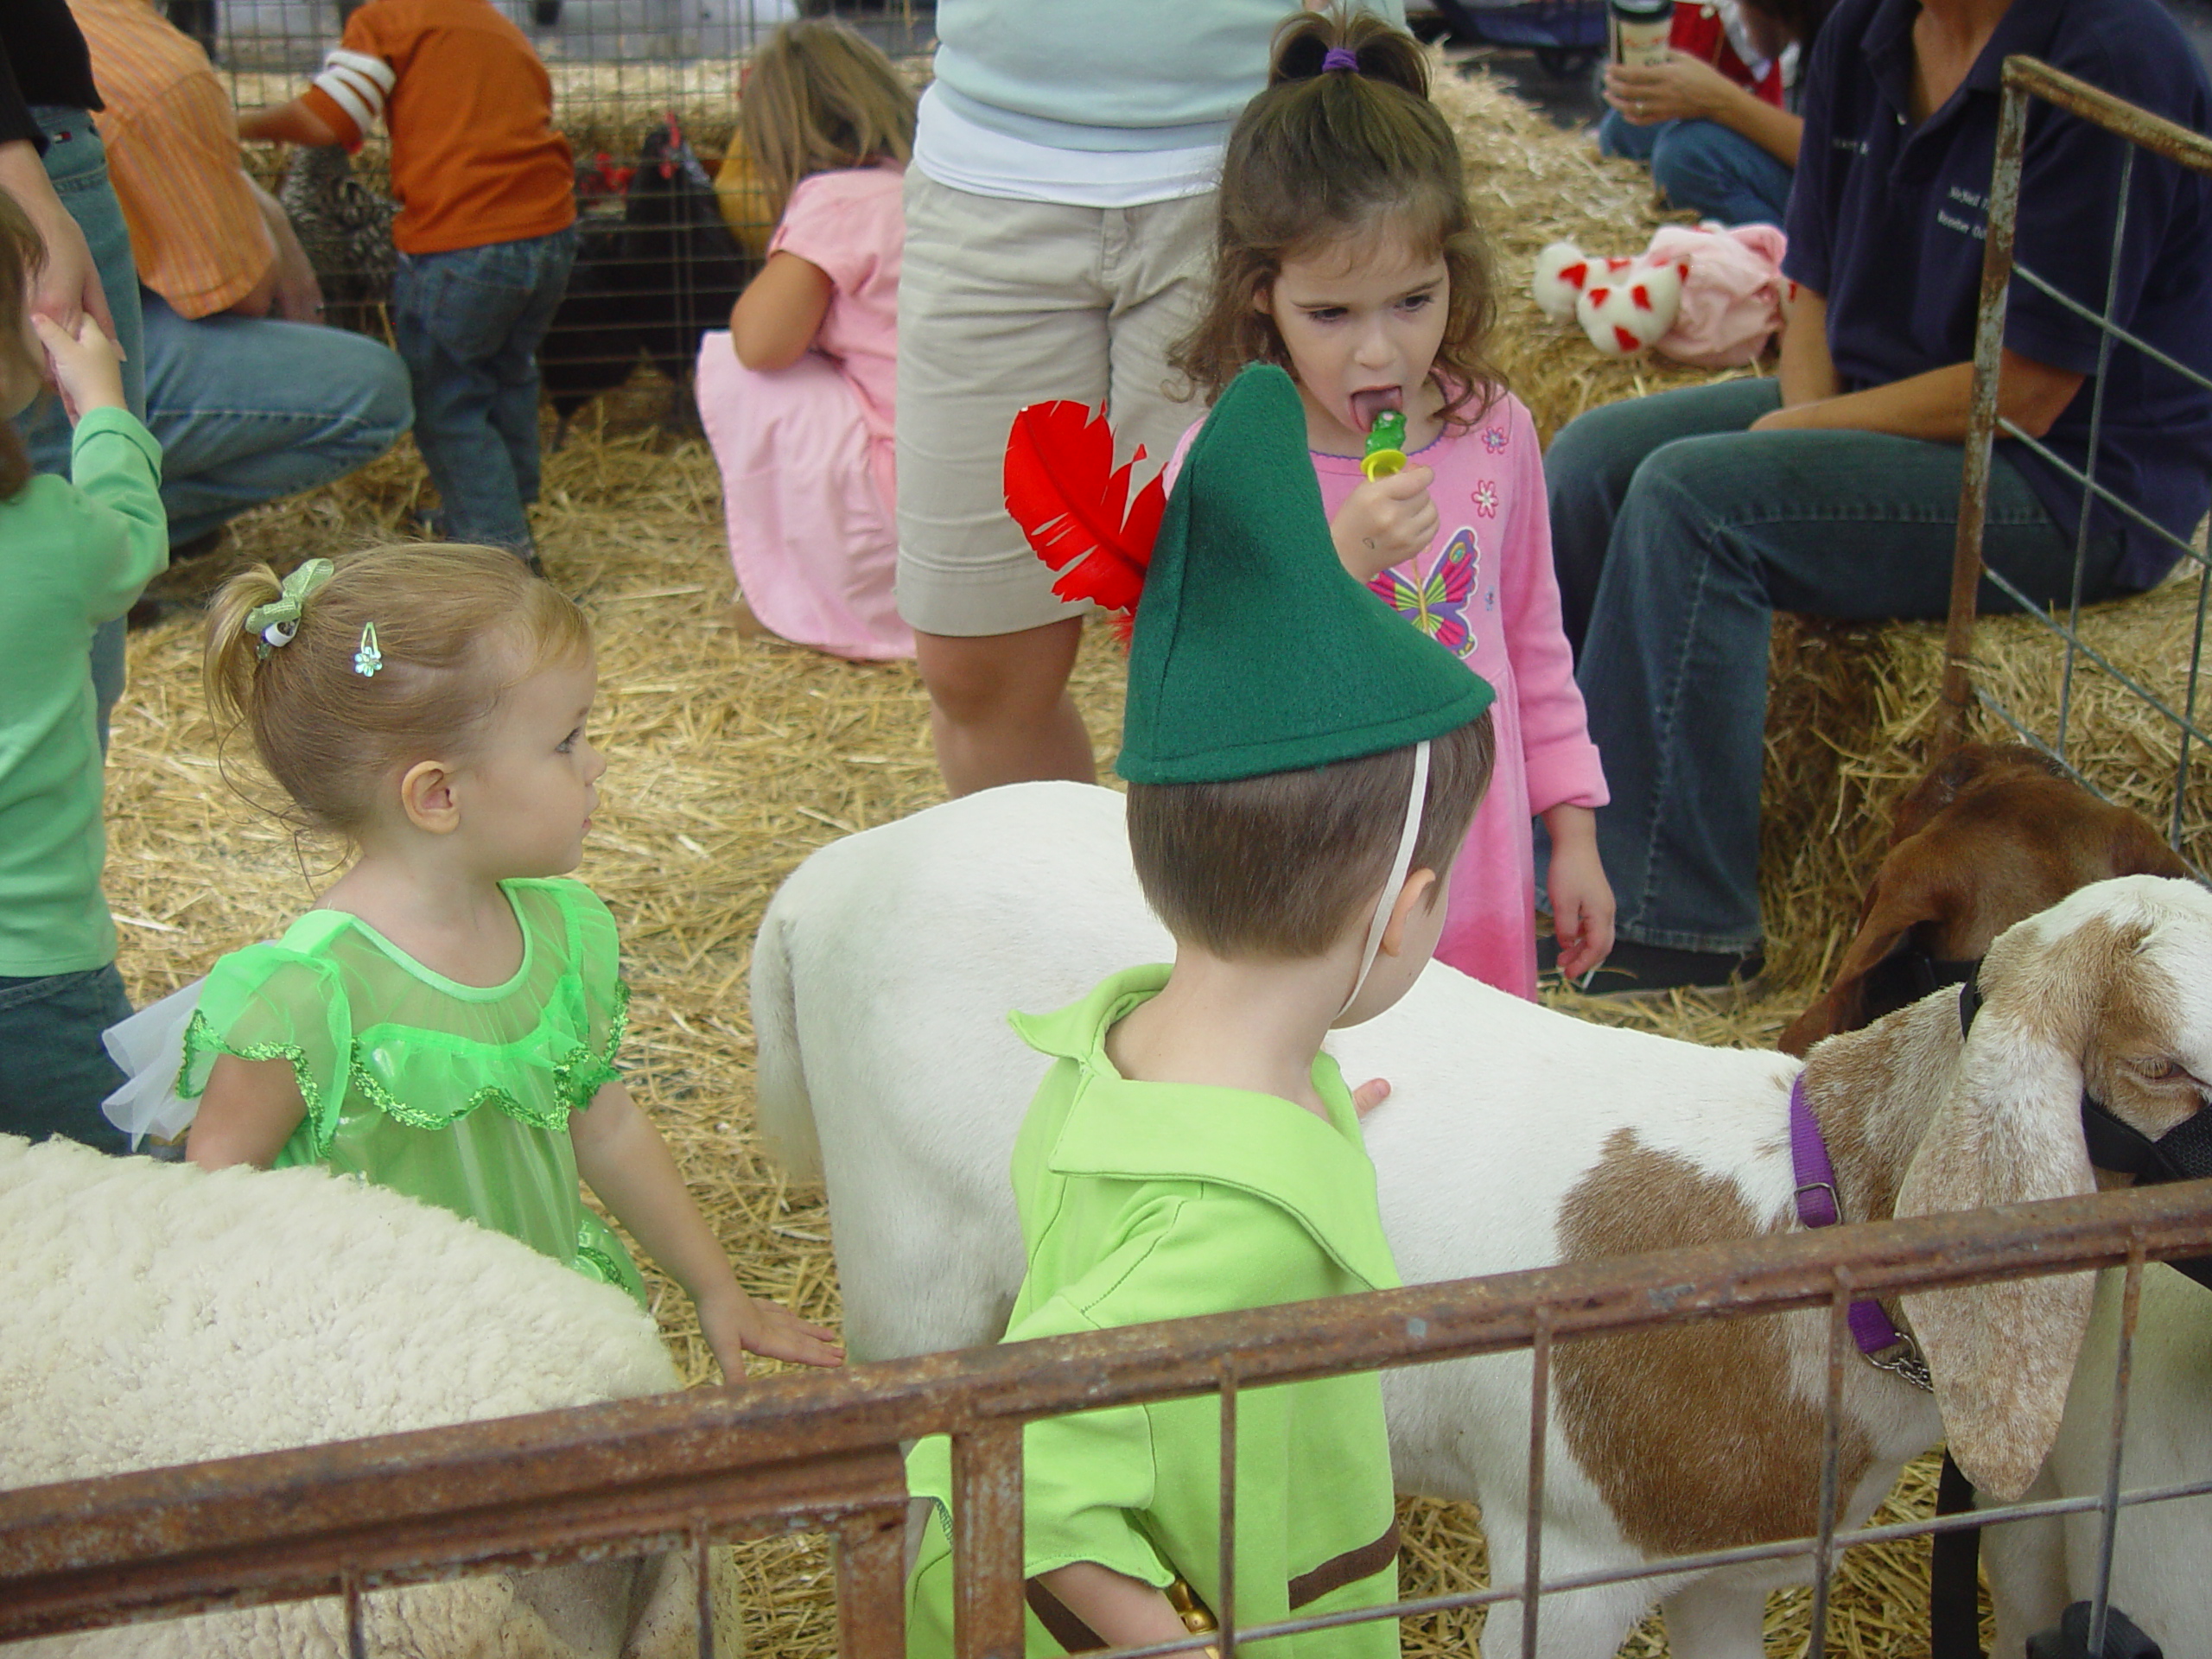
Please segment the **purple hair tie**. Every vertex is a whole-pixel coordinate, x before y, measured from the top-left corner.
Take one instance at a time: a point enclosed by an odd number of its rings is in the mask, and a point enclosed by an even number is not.
[[[1322,63],[1322,73],[1340,71],[1357,73],[1359,70],[1356,51],[1341,46],[1328,48]]]

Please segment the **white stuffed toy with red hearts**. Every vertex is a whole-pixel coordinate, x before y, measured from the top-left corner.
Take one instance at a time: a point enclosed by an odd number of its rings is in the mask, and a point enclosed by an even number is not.
[[[1677,360],[1703,367],[1738,366],[1756,359],[1781,325],[1782,299],[1789,285],[1779,271],[1785,245],[1781,231],[1764,224],[1727,229],[1710,223],[1696,227],[1670,226],[1661,228],[1645,253],[1634,258],[1588,257],[1569,242],[1549,244],[1537,256],[1531,291],[1540,308],[1555,323],[1575,317],[1595,347],[1606,357],[1622,358],[1649,347]]]
[[[1575,307],[1575,316],[1595,347],[1605,356],[1618,358],[1632,354],[1658,343],[1672,328],[1680,307],[1688,264],[1657,264],[1637,260],[1624,262],[1626,269],[1595,278],[1584,288]]]

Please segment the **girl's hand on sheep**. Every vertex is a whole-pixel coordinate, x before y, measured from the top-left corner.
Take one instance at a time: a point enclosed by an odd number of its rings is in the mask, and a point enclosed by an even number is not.
[[[1331,523],[1332,537],[1342,563],[1351,574],[1364,583],[1393,566],[1419,556],[1434,541],[1440,520],[1429,488],[1435,474],[1426,466],[1409,465],[1398,473],[1362,483],[1354,489]]]
[[[1603,963],[1614,944],[1615,900],[1599,858],[1592,809],[1561,805],[1542,814],[1553,843],[1548,885],[1560,951],[1559,966],[1563,977],[1571,980],[1581,977]]]
[[[777,1303],[757,1300],[733,1287],[734,1295],[716,1297],[697,1305],[702,1330],[728,1380],[734,1381],[746,1374],[743,1355],[749,1351],[767,1357],[817,1366],[833,1367],[843,1363],[843,1351],[834,1332],[806,1321]]]

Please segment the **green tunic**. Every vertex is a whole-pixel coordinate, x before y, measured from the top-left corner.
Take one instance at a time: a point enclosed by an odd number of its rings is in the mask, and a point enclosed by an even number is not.
[[[626,1023],[627,991],[620,977],[616,928],[602,901],[573,880],[516,880],[501,883],[523,932],[524,959],[507,983],[486,988],[454,982],[418,963],[358,917],[334,910],[310,910],[276,940],[223,957],[208,976],[184,1039],[179,1096],[196,1099],[218,1055],[289,1061],[307,1109],[273,1165],[321,1164],[452,1211],[645,1300],[644,1285],[620,1241],[582,1202],[568,1120],[618,1074],[613,1063]]]
[[[1332,1059],[1317,1057],[1313,1075],[1330,1121],[1277,1096],[1224,1089],[1127,1082],[1116,1073],[1103,1048],[1109,1028],[1165,984],[1167,969],[1148,966],[1111,976],[1080,1002],[1051,1015],[1014,1017],[1024,1039],[1058,1060],[1033,1101],[1015,1147],[1013,1172],[1029,1267],[1005,1338],[1012,1341],[1347,1294],[1398,1283],[1354,1109]],[[1395,1598],[1394,1498],[1379,1379],[1369,1372],[1240,1392],[1238,1408],[1237,1611],[1240,1627],[1386,1602]],[[1033,1422],[1025,1432],[1026,1573],[1089,1560],[1162,1587],[1179,1573],[1208,1606],[1218,1608],[1218,1401],[1210,1395]],[[939,1503],[908,1586],[909,1659],[952,1652],[949,1442],[940,1436],[918,1444],[908,1461],[910,1489]],[[1395,1659],[1396,1623],[1383,1619],[1260,1644],[1267,1655]],[[1032,1583],[1027,1651],[1036,1656],[1068,1651],[1038,1615],[1058,1611]]]

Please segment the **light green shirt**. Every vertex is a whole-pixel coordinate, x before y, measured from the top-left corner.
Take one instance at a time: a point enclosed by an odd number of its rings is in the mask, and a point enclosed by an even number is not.
[[[0,977],[43,976],[100,968],[116,959],[116,931],[99,888],[106,845],[102,819],[104,775],[88,657],[95,628],[126,612],[146,584],[168,562],[168,526],[159,496],[160,447],[139,421],[122,410],[97,410],[85,416],[73,432],[71,479],[40,475],[0,507]]]
[[[1330,1121],[1277,1096],[1224,1089],[1128,1082],[1116,1074],[1103,1046],[1109,1027],[1164,985],[1168,969],[1150,966],[1114,976],[1071,1008],[1014,1021],[1030,1045],[1058,1058],[1033,1104],[1015,1147],[1014,1175],[1029,1268],[1004,1339],[1013,1341],[1389,1287],[1398,1281],[1379,1217],[1375,1179],[1349,1096],[1332,1059],[1318,1056],[1313,1073]],[[1239,1392],[1237,1610],[1240,1626],[1383,1603],[1395,1598],[1394,1498],[1378,1377],[1370,1372]],[[1208,1606],[1218,1608],[1218,1402],[1212,1396],[1109,1408],[1031,1424],[1025,1431],[1026,1573],[1028,1577],[1089,1560],[1157,1586],[1180,1573]],[[925,1440],[909,1458],[909,1489],[940,1503],[909,1585],[909,1659],[938,1659],[951,1652],[949,1441]],[[1260,1645],[1273,1658],[1395,1659],[1396,1622],[1384,1619]],[[1041,1619],[1032,1586],[1028,1653],[1065,1651]]]
[[[1265,86],[1272,31],[1297,9],[1296,0],[1110,0],[1096,4],[1040,3],[1040,0],[941,0],[935,16],[939,41],[932,92],[976,124],[1041,144],[1077,150],[1168,149],[1221,143],[1245,103]],[[1363,7],[1404,28],[1404,0],[1373,0]]]

